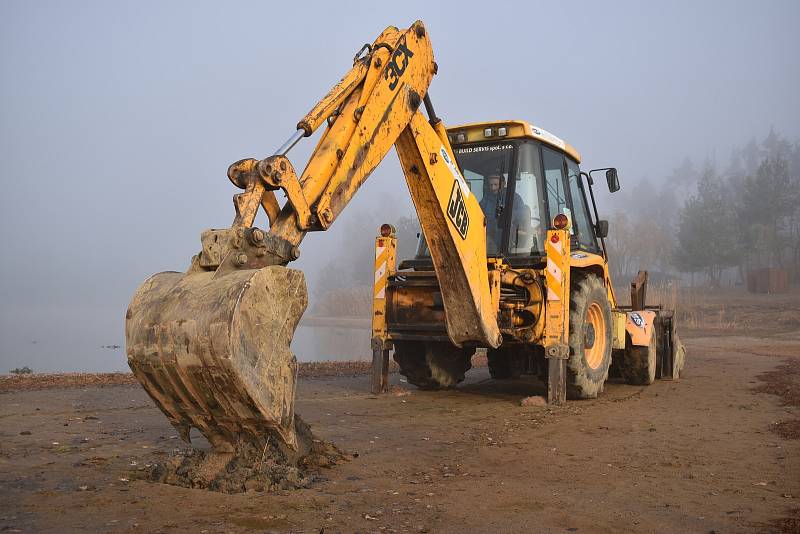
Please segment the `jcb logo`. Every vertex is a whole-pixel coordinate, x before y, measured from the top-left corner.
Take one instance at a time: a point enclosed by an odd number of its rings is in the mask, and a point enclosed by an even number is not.
[[[401,77],[408,66],[410,59],[414,55],[407,46],[405,36],[403,36],[398,42],[397,46],[390,59],[385,72],[385,79],[390,80],[389,89],[394,90],[397,86]]]
[[[462,239],[466,239],[469,222],[466,206],[462,193],[457,181],[454,181],[447,210],[448,217],[454,225]]]

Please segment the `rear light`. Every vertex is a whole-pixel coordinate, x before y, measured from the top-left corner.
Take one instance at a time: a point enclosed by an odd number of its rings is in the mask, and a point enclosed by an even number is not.
[[[393,226],[389,224],[385,223],[381,225],[380,230],[380,235],[383,237],[388,237],[392,236],[395,232],[395,230]]]
[[[498,136],[502,137],[507,135],[507,128],[505,127],[501,127],[499,128],[498,129]]]
[[[553,221],[553,225],[556,229],[561,230],[565,229],[567,226],[569,221],[566,215],[562,213],[555,216]]]
[[[493,133],[493,132],[492,128],[486,128],[484,131],[484,137],[492,137]]]

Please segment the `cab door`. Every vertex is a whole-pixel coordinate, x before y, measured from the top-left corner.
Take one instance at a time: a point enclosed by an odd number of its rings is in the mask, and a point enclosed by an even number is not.
[[[581,177],[578,163],[566,156],[567,178],[570,198],[573,209],[573,223],[576,228],[577,232],[578,245],[581,250],[598,253],[600,250],[594,230],[594,226],[591,221],[585,191],[585,187]]]
[[[571,248],[595,252],[599,251],[597,240],[590,221],[578,164],[570,158],[566,158],[561,152],[542,146],[542,154],[549,221],[550,227],[554,217],[559,214],[563,214],[567,216],[570,222]]]
[[[551,149],[546,146],[542,146],[542,155],[548,212],[548,227],[552,227],[552,222],[555,216],[559,214],[565,214],[571,222],[572,220],[572,211],[568,203],[568,190],[565,179],[565,168],[563,155],[558,151]],[[573,229],[570,229],[571,235],[575,235]]]

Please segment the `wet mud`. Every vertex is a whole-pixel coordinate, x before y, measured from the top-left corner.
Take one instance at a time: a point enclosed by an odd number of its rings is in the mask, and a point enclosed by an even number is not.
[[[298,455],[287,449],[273,435],[268,438],[264,447],[259,448],[249,443],[239,443],[234,452],[226,453],[189,447],[178,449],[166,461],[153,463],[138,477],[149,481],[183,487],[231,493],[238,493],[250,491],[264,492],[307,488],[318,478],[321,470],[347,461],[353,457],[343,452],[332,443],[315,437],[310,426],[299,417],[295,415],[295,427],[302,452]]]

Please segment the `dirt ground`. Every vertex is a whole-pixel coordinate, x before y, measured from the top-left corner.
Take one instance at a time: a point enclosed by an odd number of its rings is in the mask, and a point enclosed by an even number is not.
[[[35,378],[0,383],[0,532],[71,531],[126,532],[667,532],[800,532],[800,405],[800,329],[775,321],[776,328],[731,328],[727,318],[708,328],[683,330],[688,359],[684,378],[674,382],[660,381],[646,388],[611,382],[598,400],[570,402],[565,407],[519,406],[523,397],[545,393],[537,380],[491,381],[485,367],[471,370],[464,385],[449,392],[421,392],[392,375],[393,392],[385,396],[370,396],[363,365],[308,371],[300,383],[297,410],[319,435],[358,456],[348,462],[323,471],[309,488],[285,492],[225,494],[157,484],[138,479],[147,464],[168,457],[182,442],[140,387],[120,379],[61,382],[52,376],[48,386],[34,387]],[[776,303],[797,317],[800,298]]]

